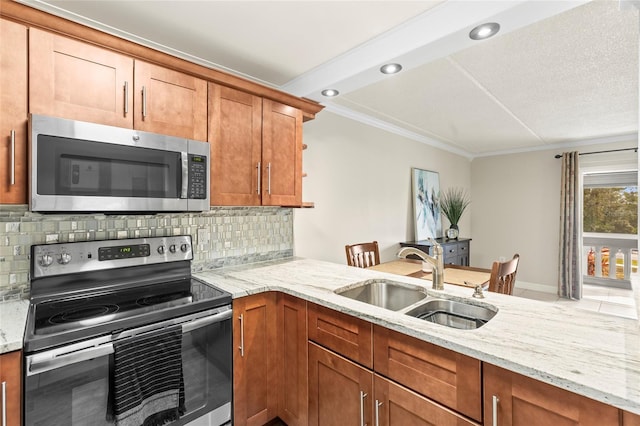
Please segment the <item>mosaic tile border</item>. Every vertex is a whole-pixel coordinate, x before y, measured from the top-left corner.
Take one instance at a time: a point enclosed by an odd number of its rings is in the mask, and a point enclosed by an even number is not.
[[[268,207],[215,207],[208,211],[200,213],[164,213],[152,215],[107,215],[101,214],[77,215],[46,215],[29,212],[26,206],[5,206],[0,206],[0,301],[28,298],[29,290],[29,261],[30,245],[37,244],[179,235],[191,234],[194,247],[193,271],[198,271],[226,266],[251,263],[293,256],[293,212],[292,208]]]

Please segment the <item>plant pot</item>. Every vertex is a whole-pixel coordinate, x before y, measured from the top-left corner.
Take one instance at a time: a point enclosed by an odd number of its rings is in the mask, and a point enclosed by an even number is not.
[[[459,229],[457,225],[458,224],[452,224],[449,229],[448,228],[446,233],[448,239],[457,239],[459,235]]]

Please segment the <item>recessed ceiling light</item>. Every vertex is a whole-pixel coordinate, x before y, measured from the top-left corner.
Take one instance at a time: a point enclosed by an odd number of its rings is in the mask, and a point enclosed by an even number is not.
[[[334,97],[338,95],[339,93],[339,91],[335,89],[324,89],[326,90],[322,90],[321,94],[326,97]]]
[[[499,23],[487,23],[476,26],[469,34],[469,37],[474,40],[480,40],[488,38],[494,35],[499,31],[500,27]]]
[[[391,64],[386,64],[381,67],[380,70],[383,74],[393,74],[397,73],[402,70],[402,66],[400,64],[394,63],[389,63]]]

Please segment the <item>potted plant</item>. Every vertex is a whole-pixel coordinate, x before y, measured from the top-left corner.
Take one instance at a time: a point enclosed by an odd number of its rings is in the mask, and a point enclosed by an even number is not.
[[[442,212],[450,222],[450,227],[447,231],[447,238],[452,239],[458,238],[459,232],[458,223],[465,210],[470,203],[470,201],[465,190],[461,188],[449,188],[441,193],[440,206]]]

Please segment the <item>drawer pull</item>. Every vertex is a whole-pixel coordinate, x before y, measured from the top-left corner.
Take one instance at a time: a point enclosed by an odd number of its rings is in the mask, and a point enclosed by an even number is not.
[[[498,412],[497,414],[498,408],[499,398],[493,394],[492,399],[492,426],[498,426]]]

